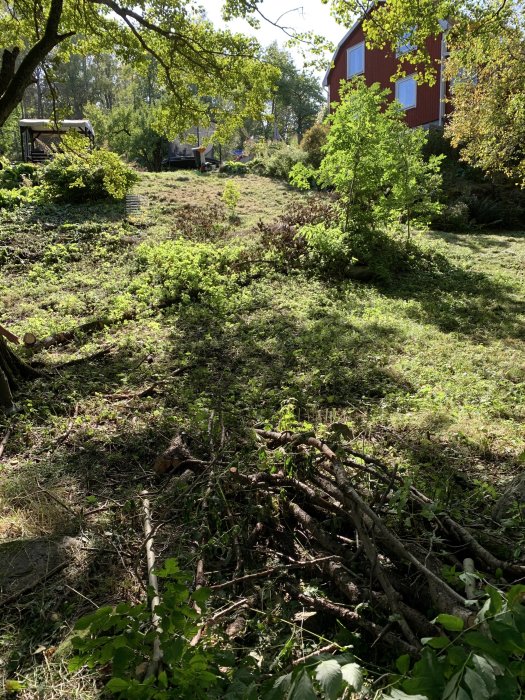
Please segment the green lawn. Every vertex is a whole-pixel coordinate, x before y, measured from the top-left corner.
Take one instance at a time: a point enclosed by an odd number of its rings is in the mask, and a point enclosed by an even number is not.
[[[257,220],[269,221],[286,211],[297,194],[284,184],[253,176],[234,179],[241,193],[236,222],[225,228],[220,210],[226,178],[188,173],[144,174],[135,192],[144,196],[141,215],[128,219],[121,204],[53,206],[0,214],[0,262],[1,323],[20,335],[30,331],[40,337],[76,327],[96,316],[115,320],[103,330],[66,345],[39,351],[31,358],[47,371],[44,377],[21,387],[16,399],[22,410],[14,419],[0,418],[1,435],[11,430],[0,469],[0,539],[83,533],[85,546],[63,580],[49,580],[43,590],[22,598],[6,613],[0,639],[1,672],[13,679],[18,672],[30,680],[24,698],[34,698],[38,682],[48,688],[41,697],[92,697],[91,680],[61,676],[61,695],[54,692],[40,647],[56,647],[68,634],[74,620],[97,604],[140,599],[141,521],[135,502],[141,488],[158,489],[151,465],[178,430],[190,436],[195,455],[204,459],[220,450],[224,468],[256,459],[246,446],[245,428],[260,423],[275,426],[295,421],[311,423],[320,435],[334,422],[347,422],[357,448],[396,464],[466,522],[484,523],[503,484],[522,469],[525,452],[525,232],[426,233],[425,242],[445,256],[440,265],[401,274],[388,283],[334,282],[295,271],[286,275],[266,265],[232,289],[219,310],[197,301],[164,307],[134,303],[132,282],[138,277],[137,246],[146,241],[158,243],[183,235],[218,246],[257,246]],[[179,514],[163,531],[161,556],[175,554],[191,569],[199,515],[191,500],[167,488],[155,514],[161,518]],[[149,396],[132,396],[154,384]],[[63,362],[88,358],[57,370]],[[106,508],[86,517],[85,510]],[[103,348],[108,354],[88,359]]]

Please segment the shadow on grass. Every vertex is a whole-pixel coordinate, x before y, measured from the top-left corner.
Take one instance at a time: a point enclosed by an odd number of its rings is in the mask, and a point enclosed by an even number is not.
[[[412,311],[416,320],[434,325],[446,333],[452,332],[474,337],[481,342],[505,338],[525,339],[525,300],[520,294],[519,283],[509,276],[508,282],[492,278],[483,272],[464,268],[452,262],[441,254],[433,253],[428,265],[417,262],[412,268],[399,274],[387,283],[379,285],[381,292],[389,297],[417,301],[420,309]],[[485,250],[491,246],[488,241]]]

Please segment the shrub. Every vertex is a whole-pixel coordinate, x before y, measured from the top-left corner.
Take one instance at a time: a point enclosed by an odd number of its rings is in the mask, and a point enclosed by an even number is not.
[[[245,175],[248,171],[248,166],[246,163],[234,161],[227,161],[220,166],[220,172],[225,174],[232,175]]]
[[[17,189],[0,189],[0,209],[12,209],[17,206],[34,202],[39,198],[40,192],[40,188],[20,187]]]
[[[257,229],[260,234],[260,244],[264,251],[269,253],[272,258],[277,261],[285,268],[298,266],[302,264],[307,248],[306,239],[298,233],[303,226],[314,225],[324,222],[328,225],[337,221],[338,214],[333,202],[327,198],[310,196],[306,201],[295,200],[290,206],[287,212],[271,223],[258,222]]]
[[[31,163],[21,163],[11,164],[2,161],[0,164],[0,188],[8,190],[12,189],[16,189],[23,186],[28,187],[38,184],[38,167]]]
[[[85,139],[81,137],[81,141],[64,137],[65,152],[57,154],[43,169],[42,178],[52,195],[58,199],[70,202],[82,202],[88,200],[96,200],[109,198],[122,199],[138,179],[138,174],[122,162],[119,156],[115,153],[101,149],[90,152]]]
[[[292,146],[282,142],[273,142],[271,143],[260,143],[255,145],[255,158],[247,165],[251,171],[263,176],[272,177],[287,180],[292,169],[297,163],[304,163],[307,159],[307,153],[297,146]]]
[[[236,219],[236,211],[240,196],[240,191],[232,181],[228,181],[225,186],[221,199],[224,204],[228,210],[230,220]]]
[[[448,231],[464,231],[468,229],[470,221],[469,205],[464,201],[459,200],[454,203],[446,206],[440,214],[435,216],[432,221],[432,226],[437,229]]]
[[[167,304],[199,302],[220,310],[227,306],[236,278],[227,270],[239,255],[239,249],[234,247],[220,248],[211,244],[194,242],[182,239],[175,239],[152,245],[143,242],[137,249],[137,260],[139,273],[131,285],[130,290],[140,301],[152,304]]]
[[[306,152],[307,156],[306,164],[311,166],[316,169],[319,169],[323,156],[323,148],[326,144],[329,127],[325,124],[316,123],[305,133],[300,145],[301,148]]]

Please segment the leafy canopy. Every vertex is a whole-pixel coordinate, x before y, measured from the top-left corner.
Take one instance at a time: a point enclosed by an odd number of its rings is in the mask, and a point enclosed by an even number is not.
[[[155,59],[158,80],[168,96],[159,115],[159,120],[170,135],[176,135],[198,122],[204,125],[213,117],[220,125],[219,138],[235,129],[245,118],[258,116],[264,109],[271,85],[279,73],[274,67],[260,60],[260,49],[256,40],[215,27],[207,20],[195,0],[140,0],[128,7],[115,0],[94,0],[80,4],[71,0],[30,0],[26,4],[13,0],[3,0],[0,6],[0,127],[19,103],[38,66],[51,58],[56,62],[67,62],[73,54],[85,55],[112,54],[144,74],[151,70],[151,57]]]

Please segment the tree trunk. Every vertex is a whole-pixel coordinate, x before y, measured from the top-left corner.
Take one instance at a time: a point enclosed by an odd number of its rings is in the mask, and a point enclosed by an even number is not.
[[[9,414],[15,409],[12,394],[22,379],[38,377],[39,373],[24,362],[14,353],[11,350],[2,336],[0,336],[0,408]]]
[[[4,48],[1,53],[0,76],[0,128],[4,125],[9,116],[21,102],[26,89],[34,80],[34,74],[38,67],[47,57],[52,50],[66,39],[74,35],[74,31],[59,35],[59,27],[63,11],[63,0],[52,0],[44,31],[41,37],[27,52],[17,67],[16,62],[21,50],[17,47],[10,49]]]

